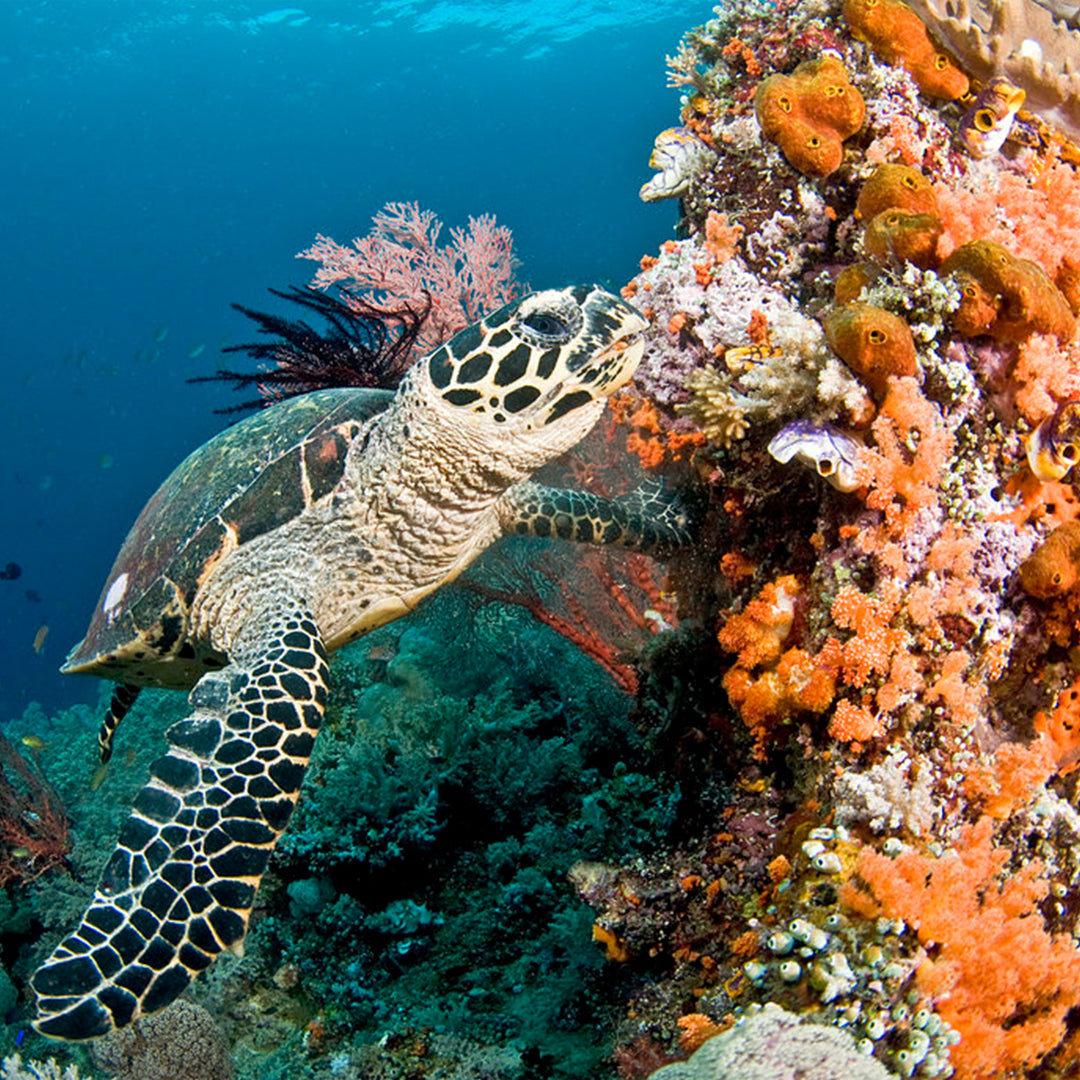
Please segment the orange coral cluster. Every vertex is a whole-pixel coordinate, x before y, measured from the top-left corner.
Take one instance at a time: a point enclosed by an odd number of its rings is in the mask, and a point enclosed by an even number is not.
[[[718,633],[718,641],[726,651],[738,653],[737,663],[724,675],[723,684],[731,703],[755,736],[755,757],[763,757],[766,742],[776,724],[800,712],[822,713],[831,705],[835,692],[835,679],[825,664],[799,647],[784,648],[792,631],[797,605],[802,589],[794,575],[786,575],[766,585],[741,613],[731,615]]]
[[[827,56],[800,64],[790,75],[777,74],[769,77],[760,84],[755,97],[755,111],[765,137],[778,145],[788,162],[798,171],[810,176],[823,177],[835,171],[843,161],[843,141],[859,131],[865,117],[865,104],[860,94],[850,83],[847,71],[837,58]]]
[[[876,54],[888,64],[902,66],[909,71],[923,93],[935,98],[950,100],[963,96],[969,89],[968,78],[948,55],[938,50],[930,39],[925,25],[912,9],[898,0],[844,0],[843,14],[855,37],[870,44]]]
[[[1066,1014],[1080,1003],[1080,956],[1069,935],[1054,936],[1045,930],[1038,906],[1049,891],[1042,865],[1037,860],[1004,874],[1009,852],[993,843],[993,819],[984,816],[973,826],[964,826],[956,850],[938,859],[910,850],[893,859],[864,848],[856,868],[866,887],[849,882],[842,888],[842,901],[852,911],[870,919],[881,915],[906,920],[928,951],[917,970],[917,987],[933,1001],[935,1009],[962,1036],[950,1059],[962,1080],[982,1080],[1013,1075],[1038,1063],[1064,1036]]]
[[[893,542],[912,528],[921,512],[937,505],[939,485],[944,467],[953,450],[954,439],[936,407],[924,396],[915,378],[892,379],[872,427],[876,447],[860,451],[858,467],[869,488],[866,500],[868,506],[885,512],[882,527],[864,530],[858,540],[864,551],[875,553],[886,568],[898,573],[906,568],[906,558]]]
[[[611,407],[615,422],[631,428],[626,437],[626,449],[637,456],[645,468],[656,469],[666,461],[679,461],[707,441],[705,435],[701,431],[683,432],[672,430],[662,423],[659,411],[653,403],[630,393],[619,393],[611,398]]]

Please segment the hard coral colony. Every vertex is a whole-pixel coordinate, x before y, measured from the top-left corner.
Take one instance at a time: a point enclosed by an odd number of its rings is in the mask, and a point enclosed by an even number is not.
[[[698,677],[699,719],[681,746],[684,757],[725,757],[727,787],[707,840],[684,836],[665,862],[616,873],[607,889],[581,889],[627,958],[667,952],[668,989],[639,995],[617,1060],[623,1077],[647,1075],[647,1047],[690,1050],[768,1001],[846,1033],[894,1076],[1061,1077],[1080,1053],[1077,760],[1080,755],[1080,507],[1072,486],[1078,477],[1080,196],[1079,35],[1056,10],[1023,0],[960,6],[878,0],[760,5],[741,0],[687,35],[668,68],[682,95],[682,128],[707,149],[681,177],[679,229],[624,290],[653,322],[633,391],[654,419],[652,469],[686,457],[712,500],[696,556],[672,569],[685,630],[694,615],[715,634]],[[720,259],[709,244],[718,223],[741,230]],[[1053,27],[1054,52],[1032,60],[1041,40],[1018,26]],[[696,433],[706,441],[665,453],[665,439]]]

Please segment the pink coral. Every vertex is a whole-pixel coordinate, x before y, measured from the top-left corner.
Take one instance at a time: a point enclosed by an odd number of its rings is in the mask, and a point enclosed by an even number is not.
[[[407,304],[421,310],[430,299],[430,308],[417,340],[416,354],[425,355],[458,331],[518,296],[511,232],[497,223],[491,214],[469,219],[468,229],[450,229],[451,243],[439,246],[442,224],[433,212],[420,209],[417,203],[389,203],[373,218],[373,230],[347,247],[321,234],[313,245],[297,256],[322,263],[312,283],[320,289],[338,285],[348,298],[352,293],[379,310],[397,310]]]

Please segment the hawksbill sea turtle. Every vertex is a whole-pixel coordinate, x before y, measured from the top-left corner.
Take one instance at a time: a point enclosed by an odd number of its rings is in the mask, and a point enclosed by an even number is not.
[[[114,727],[142,685],[190,689],[191,714],[166,732],[170,746],[136,799],[82,921],[33,976],[40,1033],[65,1040],[97,1037],[167,1005],[226,948],[240,948],[262,873],[293,809],[323,713],[327,693],[328,653],[411,610],[421,598],[458,576],[485,548],[505,533],[549,536],[647,549],[685,541],[686,515],[677,502],[657,493],[621,504],[583,492],[546,488],[528,477],[581,440],[599,418],[608,396],[629,381],[642,354],[646,321],[633,307],[596,286],[537,292],[498,310],[413,365],[396,392],[353,388],[316,391],[281,402],[225,430],[186,458],[149,501],[121,548],[85,638],[69,656],[62,670],[105,677],[120,684],[101,738],[106,754]]]

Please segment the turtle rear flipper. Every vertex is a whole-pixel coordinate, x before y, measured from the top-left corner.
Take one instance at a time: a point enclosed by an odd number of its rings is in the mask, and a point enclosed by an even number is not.
[[[698,508],[680,493],[670,492],[661,482],[650,480],[624,497],[611,499],[584,491],[555,488],[528,481],[517,484],[504,495],[500,503],[500,523],[505,534],[551,537],[589,543],[618,546],[647,554],[679,548],[691,541],[700,517]]]
[[[37,1030],[48,1036],[70,1039],[94,1038],[169,1004],[221,951],[243,940],[257,888],[271,852],[291,814],[325,706],[327,660],[312,616],[298,608],[248,620],[229,666],[201,677],[190,695],[193,714],[169,728],[170,751],[154,764],[150,781],[137,798],[79,929],[63,940],[32,980],[38,1007]]]

